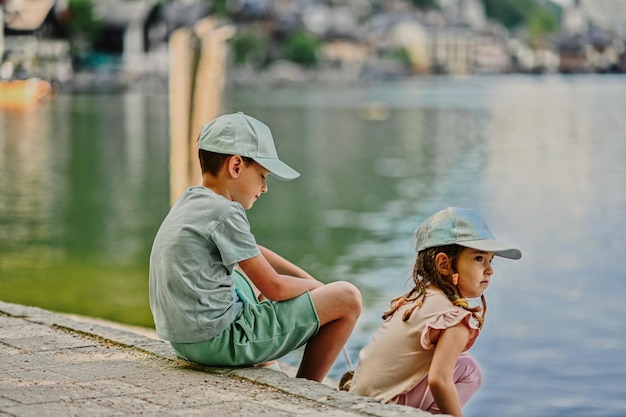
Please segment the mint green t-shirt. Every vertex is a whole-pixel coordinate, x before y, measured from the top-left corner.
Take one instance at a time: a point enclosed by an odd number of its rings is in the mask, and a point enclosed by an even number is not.
[[[229,200],[205,187],[189,187],[173,206],[161,225],[156,235],[151,252],[149,278],[150,304],[158,336],[163,339],[180,343],[194,343],[208,340],[216,336],[228,327],[242,307],[233,286],[233,269],[239,261],[249,259],[260,254],[243,208],[240,204]]]

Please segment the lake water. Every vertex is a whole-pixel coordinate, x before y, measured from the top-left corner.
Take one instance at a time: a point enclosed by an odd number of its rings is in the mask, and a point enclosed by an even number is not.
[[[344,279],[355,283],[363,293],[365,309],[347,348],[353,361],[374,332],[390,299],[406,290],[414,257],[411,234],[423,219],[435,211],[453,205],[473,208],[481,213],[498,239],[519,245],[523,252],[522,261],[494,260],[495,276],[486,294],[489,307],[484,330],[471,352],[484,369],[485,385],[465,408],[466,416],[497,417],[569,416],[626,416],[626,303],[622,298],[626,288],[626,78],[618,76],[428,78],[356,88],[291,88],[232,91],[225,110],[241,110],[266,122],[272,128],[281,157],[303,174],[294,182],[269,181],[269,190],[248,213],[258,241],[278,251],[325,281]],[[153,236],[168,207],[168,150],[167,97],[130,95],[61,96],[46,106],[27,111],[0,110],[0,299],[65,311],[94,315],[134,324],[151,325],[147,301],[147,258]],[[331,374],[338,378],[346,369],[346,362],[340,356]]]

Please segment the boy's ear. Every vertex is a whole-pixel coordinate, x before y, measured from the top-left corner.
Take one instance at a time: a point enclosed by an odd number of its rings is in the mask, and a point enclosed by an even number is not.
[[[452,267],[450,258],[443,252],[439,252],[435,257],[435,266],[438,272],[443,275],[448,276],[452,274]]]
[[[229,158],[228,159],[226,164],[227,166],[227,170],[229,174],[232,178],[238,178],[242,168],[242,166],[244,162],[242,157],[238,155],[234,155]]]

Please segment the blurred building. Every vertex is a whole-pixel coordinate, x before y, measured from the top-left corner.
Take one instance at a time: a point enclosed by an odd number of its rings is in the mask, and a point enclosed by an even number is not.
[[[626,0],[575,0],[572,4],[564,8],[562,16],[562,36],[558,44],[560,59],[560,71],[566,73],[597,72],[626,72],[626,53],[624,45],[626,38]]]
[[[36,32],[44,29],[51,33],[50,23],[55,13],[55,0],[40,0],[36,1],[22,0],[8,0],[0,3],[0,21],[2,25],[0,29],[0,79],[10,79],[14,78],[25,79],[33,76],[57,79],[68,77],[71,73],[71,65],[69,65],[69,45],[67,41],[53,36],[35,36]]]

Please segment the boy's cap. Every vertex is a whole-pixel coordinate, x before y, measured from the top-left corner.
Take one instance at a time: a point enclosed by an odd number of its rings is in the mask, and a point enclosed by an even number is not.
[[[199,149],[224,154],[245,156],[251,158],[269,171],[273,175],[282,180],[292,180],[297,178],[301,175],[278,158],[272,134],[268,126],[252,117],[239,112],[238,113],[222,115],[202,127],[198,142]]]
[[[494,252],[495,255],[515,260],[520,259],[522,255],[520,250],[510,245],[496,241],[483,219],[474,211],[470,209],[454,207],[450,207],[436,213],[425,220],[415,232],[416,242],[416,248],[418,252],[428,248],[454,244],[487,252]]]

